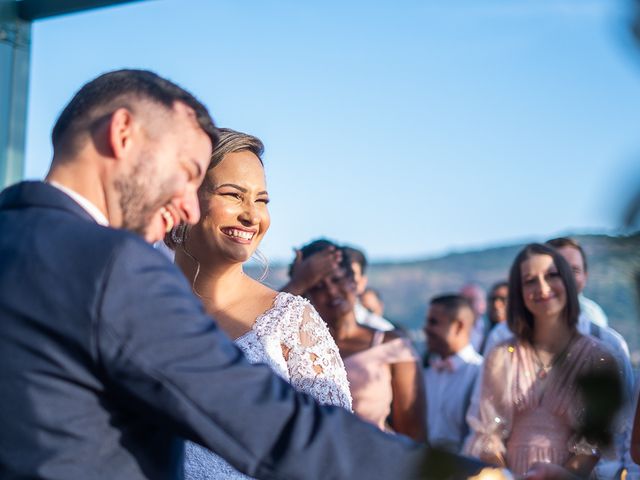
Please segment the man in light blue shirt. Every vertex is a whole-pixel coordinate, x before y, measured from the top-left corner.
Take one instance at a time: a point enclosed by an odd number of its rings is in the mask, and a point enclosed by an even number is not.
[[[460,295],[441,295],[431,300],[424,327],[431,362],[424,371],[428,422],[427,424],[429,445],[454,453],[459,453],[469,430],[465,418],[476,379],[481,371],[483,359],[475,350],[469,340],[474,320],[474,314],[468,300]]]

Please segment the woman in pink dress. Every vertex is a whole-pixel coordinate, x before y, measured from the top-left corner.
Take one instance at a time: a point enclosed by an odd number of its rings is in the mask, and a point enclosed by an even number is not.
[[[425,420],[424,389],[419,358],[408,339],[393,331],[383,332],[358,324],[355,317],[356,289],[354,274],[348,254],[344,249],[326,240],[318,240],[303,247],[300,251],[302,260],[332,248],[341,253],[339,267],[306,291],[305,295],[327,323],[344,361],[353,401],[353,410],[357,415],[384,430],[404,434],[418,441],[425,441]]]
[[[576,329],[579,310],[576,288],[569,265],[554,249],[546,245],[530,244],[520,252],[511,268],[509,280],[508,323],[515,337],[495,347],[485,360],[479,410],[470,414],[468,419],[473,432],[466,448],[467,453],[490,463],[506,467],[516,474],[530,479],[545,478],[565,478],[568,472],[586,479],[600,456],[599,446],[578,435],[583,406],[576,381],[586,373],[602,370],[618,375],[616,363],[606,349],[596,339],[580,335]]]

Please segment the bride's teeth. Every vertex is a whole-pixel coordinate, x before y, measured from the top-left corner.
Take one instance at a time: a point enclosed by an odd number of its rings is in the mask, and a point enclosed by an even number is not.
[[[252,239],[253,235],[254,235],[253,232],[246,232],[233,229],[232,229],[228,231],[228,235],[232,236],[233,237],[237,237],[242,238],[248,240]]]

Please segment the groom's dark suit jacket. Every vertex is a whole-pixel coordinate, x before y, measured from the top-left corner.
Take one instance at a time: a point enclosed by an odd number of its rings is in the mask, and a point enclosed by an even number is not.
[[[98,226],[78,204],[56,188],[40,182],[25,182],[6,189],[0,196],[0,478],[95,479],[173,479],[182,477],[183,438],[190,439],[217,452],[240,470],[261,478],[311,479],[415,478],[423,448],[381,433],[340,408],[319,408],[309,397],[296,393],[265,366],[250,366],[240,352],[205,313],[180,272],[162,255],[132,233]]]

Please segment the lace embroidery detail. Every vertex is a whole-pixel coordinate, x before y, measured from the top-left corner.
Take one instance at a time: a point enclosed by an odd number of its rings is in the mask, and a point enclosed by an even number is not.
[[[266,363],[277,373],[297,389],[312,396],[321,404],[334,405],[351,410],[351,397],[345,369],[337,347],[325,323],[307,299],[284,292],[280,292],[274,302],[274,306],[259,317],[254,324],[251,331],[239,338],[236,342],[251,363],[261,362]],[[286,359],[283,354],[283,347],[289,352]]]
[[[312,396],[321,404],[339,406],[352,412],[352,400],[345,368],[336,345],[325,323],[307,299],[281,291],[276,297],[273,306],[257,318],[251,330],[237,339],[235,343],[243,352],[250,363],[266,363],[277,374],[298,390]],[[242,480],[250,478],[233,469],[226,461],[198,445],[188,442],[186,450],[185,475],[186,480],[201,480],[219,478]],[[283,350],[287,352],[286,359]]]

